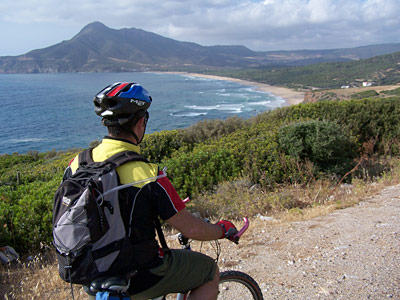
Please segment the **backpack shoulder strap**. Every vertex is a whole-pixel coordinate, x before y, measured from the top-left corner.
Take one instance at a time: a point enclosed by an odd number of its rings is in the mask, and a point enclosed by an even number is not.
[[[123,151],[121,152],[116,154],[107,159],[106,161],[113,164],[115,168],[120,166],[128,162],[133,161],[142,161],[148,163],[149,163],[149,161],[139,154],[133,151]]]
[[[165,249],[169,249],[168,245],[167,245],[165,237],[163,233],[160,221],[158,217],[157,217],[155,221],[155,225],[158,237],[162,247]]]
[[[93,163],[92,154],[92,152],[93,148],[89,148],[85,150],[81,152],[80,151],[78,158],[79,166],[87,165],[89,163]]]

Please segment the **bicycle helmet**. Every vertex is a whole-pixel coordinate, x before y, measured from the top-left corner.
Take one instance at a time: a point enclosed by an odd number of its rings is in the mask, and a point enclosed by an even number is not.
[[[130,120],[140,111],[146,112],[151,105],[152,99],[147,90],[143,88],[140,84],[135,83],[117,82],[106,87],[97,94],[93,100],[96,114],[103,118],[103,123],[105,126],[120,125],[126,124]]]

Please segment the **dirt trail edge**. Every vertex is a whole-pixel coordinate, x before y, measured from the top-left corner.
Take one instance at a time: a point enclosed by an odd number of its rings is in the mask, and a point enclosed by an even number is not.
[[[242,247],[227,250],[223,262],[231,261],[231,265],[223,264],[221,269],[237,269],[247,272],[258,281],[266,299],[400,299],[400,185],[384,188],[380,194],[366,199],[355,206],[341,210],[307,221],[295,222],[285,225],[274,226],[265,221],[258,231],[253,229],[243,240]],[[240,261],[233,263],[235,259]]]

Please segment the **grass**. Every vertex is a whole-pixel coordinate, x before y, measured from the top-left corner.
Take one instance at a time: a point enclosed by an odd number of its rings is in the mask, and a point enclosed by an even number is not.
[[[210,214],[210,210],[220,210],[222,216],[235,219],[239,223],[238,217],[259,212],[259,215],[250,219],[252,225],[247,234],[251,236],[268,225],[281,225],[292,222],[311,219],[317,216],[325,215],[335,210],[352,206],[366,198],[376,194],[387,186],[400,184],[400,159],[387,159],[386,164],[390,164],[390,171],[383,173],[378,177],[365,179],[353,179],[352,184],[338,185],[334,182],[327,180],[321,180],[310,183],[304,186],[294,184],[283,186],[271,192],[266,192],[254,187],[250,189],[246,180],[222,184],[218,188],[215,193],[201,196],[193,201],[196,205],[192,204],[192,210],[198,210],[204,215]],[[37,299],[71,299],[71,293],[69,285],[61,280],[58,275],[57,265],[53,250],[48,250],[46,255],[38,254],[31,262],[27,263],[1,267],[0,288],[0,299],[16,299],[20,300]],[[167,240],[171,247],[178,247],[175,236],[176,232],[170,229],[166,229]],[[74,292],[75,300],[88,299],[81,286],[74,286]],[[238,263],[234,261],[223,261],[221,267],[228,267]],[[268,222],[262,221],[260,215],[273,218]],[[243,243],[252,243],[252,239],[243,239]],[[207,253],[213,250],[206,247],[201,250]]]

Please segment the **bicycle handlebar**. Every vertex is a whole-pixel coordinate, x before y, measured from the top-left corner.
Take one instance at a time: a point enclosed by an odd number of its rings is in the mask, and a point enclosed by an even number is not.
[[[229,239],[235,243],[238,244],[239,239],[248,228],[249,226],[249,221],[247,217],[243,217],[244,225],[242,228],[232,235]],[[187,238],[182,235],[183,240],[180,240],[181,245],[184,245],[186,240],[185,239]],[[192,200],[188,197],[183,200],[183,201],[185,204],[191,201]],[[208,222],[209,222],[208,218],[207,221]],[[228,232],[229,234],[229,229]]]
[[[247,229],[248,229],[249,225],[249,221],[247,217],[243,217],[244,225],[241,229],[231,236],[229,239],[230,240],[235,243],[238,244],[240,238]]]
[[[248,229],[249,225],[249,221],[247,217],[243,217],[243,220],[245,224],[244,225],[234,236],[234,238],[240,238],[244,232]]]

